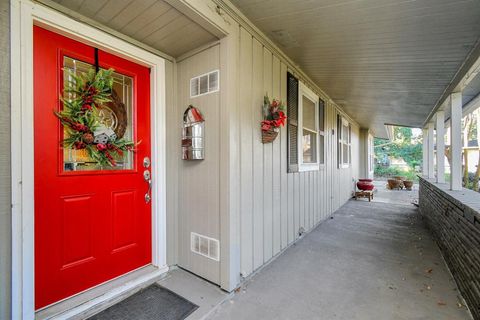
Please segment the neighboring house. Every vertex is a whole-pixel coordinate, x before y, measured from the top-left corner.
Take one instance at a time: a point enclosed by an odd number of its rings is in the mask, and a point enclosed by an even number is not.
[[[408,171],[409,167],[407,163],[401,158],[389,157],[389,166],[392,167],[397,168],[401,170]]]
[[[473,173],[477,172],[477,166],[479,162],[479,149],[476,145],[472,147],[463,147],[462,149],[462,153],[467,152],[468,156],[468,172]],[[445,173],[450,173],[450,166],[447,157],[444,158],[445,168]],[[465,159],[463,154],[462,155],[462,167],[466,166],[465,165]],[[436,149],[434,153],[436,157]]]
[[[463,148],[463,153],[467,152],[468,158],[468,171],[474,174],[477,170],[477,166],[479,163],[479,148],[477,147],[466,147],[468,148]],[[465,160],[463,160],[463,164],[465,167]]]
[[[14,319],[30,319],[54,305],[78,313],[93,288],[120,295],[164,274],[173,266],[179,266],[231,292],[247,278],[328,217],[351,197],[358,178],[374,176],[373,136],[388,122],[400,121],[408,125],[421,125],[431,110],[430,100],[417,104],[426,107],[419,111],[413,102],[414,118],[397,104],[387,105],[389,98],[379,91],[367,99],[369,111],[353,117],[358,105],[353,102],[348,113],[280,48],[276,45],[229,1],[158,0],[154,1],[11,0],[0,3],[2,70],[2,112],[11,117],[11,121],[2,122],[0,140],[5,152],[0,159],[2,178],[0,235],[1,265],[0,319],[7,313]],[[97,136],[97,150],[106,147],[114,135],[140,142],[134,152],[111,168],[94,163],[84,149],[62,150],[59,143],[66,135],[52,111],[61,111],[60,95],[71,70],[81,72],[91,68],[113,68],[115,100],[102,108],[102,130]],[[273,143],[262,144],[261,126],[264,94],[286,102],[288,121]],[[201,129],[183,132],[185,111],[191,105],[199,110],[195,117],[204,119]],[[466,58],[461,43],[458,49],[446,58],[455,67]],[[442,66],[435,75],[450,80],[454,71]],[[349,85],[348,92],[362,92],[348,81],[336,81],[336,86]],[[367,123],[374,118],[377,132],[358,123]],[[123,282],[127,273],[132,280],[127,287]],[[182,147],[197,146],[195,150],[182,151]],[[365,86],[378,90],[378,82]],[[351,75],[360,74],[352,64]],[[199,156],[204,160],[183,160]],[[444,93],[443,85],[434,88]]]

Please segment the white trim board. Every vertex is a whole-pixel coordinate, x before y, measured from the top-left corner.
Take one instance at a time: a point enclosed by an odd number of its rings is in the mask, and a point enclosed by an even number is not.
[[[37,25],[119,56],[150,68],[151,96],[152,175],[153,179],[152,192],[153,196],[152,207],[152,264],[160,270],[166,270],[166,196],[162,190],[166,190],[166,168],[165,95],[165,63],[164,59],[90,26],[81,23],[51,9],[29,0],[11,0],[11,97],[11,142],[12,186],[12,319],[33,319],[35,315],[34,298],[34,160],[33,107],[33,26]]]

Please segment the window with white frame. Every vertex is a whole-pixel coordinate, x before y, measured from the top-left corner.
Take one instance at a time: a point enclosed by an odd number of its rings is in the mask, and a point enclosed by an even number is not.
[[[313,91],[300,82],[299,88],[298,129],[298,136],[300,139],[298,144],[299,166],[299,171],[319,170],[319,98]]]
[[[325,164],[325,148],[324,150],[325,142],[325,104],[324,100],[320,99],[319,100],[319,129],[318,134],[319,132],[319,164],[321,165]]]
[[[290,73],[287,73],[287,127],[288,145],[287,149],[288,153],[288,172],[292,172],[318,170],[325,162],[325,152],[324,148],[325,142],[325,102],[321,99],[311,90]]]
[[[338,163],[340,168],[348,168],[351,163],[351,127],[348,121],[343,117],[339,115],[337,123],[338,145]]]

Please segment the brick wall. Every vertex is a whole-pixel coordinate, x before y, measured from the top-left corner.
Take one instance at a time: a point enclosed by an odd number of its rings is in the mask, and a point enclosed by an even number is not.
[[[434,235],[446,261],[475,320],[480,318],[480,213],[479,209],[480,199],[480,194],[470,190],[450,191],[446,185],[438,185],[421,178],[419,199],[420,211]]]

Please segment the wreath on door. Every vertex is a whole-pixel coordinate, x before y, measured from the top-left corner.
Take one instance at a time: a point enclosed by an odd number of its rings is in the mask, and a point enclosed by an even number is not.
[[[64,107],[60,112],[54,111],[55,116],[59,119],[66,132],[61,144],[65,148],[77,150],[85,149],[90,159],[100,166],[116,166],[117,162],[123,160],[128,152],[133,152],[137,143],[123,138],[127,125],[127,115],[125,107],[118,95],[112,88],[113,84],[112,69],[106,70],[100,69],[97,73],[93,68],[86,72],[79,75],[70,72],[69,80],[60,99]],[[112,112],[116,118],[117,122],[115,129],[105,125],[102,120],[105,112]]]

